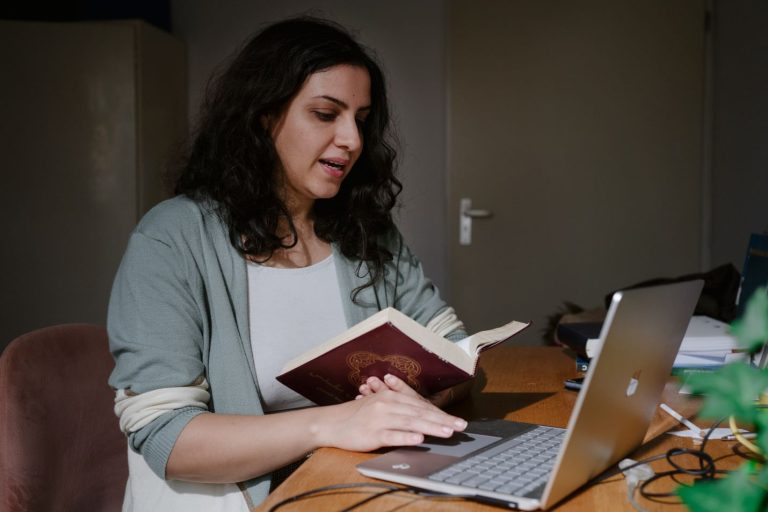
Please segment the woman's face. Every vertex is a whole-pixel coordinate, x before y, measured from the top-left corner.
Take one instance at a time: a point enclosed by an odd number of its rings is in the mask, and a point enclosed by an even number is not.
[[[283,168],[285,201],[290,208],[309,206],[317,199],[334,197],[338,192],[341,184],[359,157],[363,147],[362,126],[370,110],[370,78],[366,69],[349,65],[338,65],[310,75],[282,115],[272,127],[272,136]]]

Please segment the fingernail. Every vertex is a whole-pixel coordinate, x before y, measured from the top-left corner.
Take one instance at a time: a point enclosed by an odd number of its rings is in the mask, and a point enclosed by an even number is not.
[[[384,380],[388,382],[391,382],[395,380],[395,378],[394,376],[390,374],[386,374],[384,377]]]
[[[453,434],[453,429],[450,428],[446,426],[444,426],[443,428],[442,426],[442,431],[446,434],[450,435]]]
[[[460,430],[464,430],[467,426],[467,422],[466,421],[462,419],[459,419],[455,421],[455,423],[456,427]]]

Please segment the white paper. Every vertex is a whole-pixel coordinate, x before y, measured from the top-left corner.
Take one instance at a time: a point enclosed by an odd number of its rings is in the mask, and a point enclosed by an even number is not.
[[[688,429],[687,430],[671,431],[667,432],[668,434],[680,437],[687,438],[703,439],[710,429],[700,429],[701,438],[698,432]],[[713,433],[709,437],[710,440],[720,440],[724,438],[733,439],[733,433],[730,428],[722,427],[714,429]],[[743,429],[739,429],[739,432],[743,434],[752,434],[748,431]]]

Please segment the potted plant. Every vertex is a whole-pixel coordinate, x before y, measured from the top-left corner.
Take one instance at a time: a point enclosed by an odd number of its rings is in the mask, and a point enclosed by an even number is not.
[[[691,391],[705,396],[699,416],[706,419],[732,421],[741,425],[749,425],[756,435],[751,446],[757,453],[750,457],[736,470],[728,473],[725,477],[700,479],[692,485],[682,485],[676,491],[688,508],[696,512],[719,512],[724,511],[755,512],[768,510],[768,465],[765,458],[768,453],[768,369],[756,367],[748,362],[739,362],[726,365],[712,373],[693,375],[689,381]],[[768,290],[761,288],[753,293],[747,305],[744,315],[732,324],[732,331],[740,346],[753,356],[762,350],[768,338]]]

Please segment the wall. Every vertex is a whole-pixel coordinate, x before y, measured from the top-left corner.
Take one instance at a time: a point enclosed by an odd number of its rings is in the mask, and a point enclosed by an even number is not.
[[[0,135],[1,174],[0,197],[0,269],[0,349],[22,333],[54,324],[87,322],[104,325],[111,286],[129,235],[141,215],[163,196],[160,177],[171,145],[186,132],[184,50],[180,42],[163,31],[141,22],[28,22],[4,20],[0,22],[0,56],[5,74],[0,82],[0,97],[3,101]]]
[[[188,46],[190,111],[194,113],[209,72],[261,24],[309,10],[333,18],[357,31],[363,41],[376,49],[389,76],[391,98],[403,144],[401,173],[405,186],[400,225],[436,282],[446,289],[446,247],[453,234],[447,232],[445,193],[445,32],[446,1],[434,0],[376,2],[372,0],[327,0],[320,2],[289,0],[278,2],[236,0],[209,2],[202,0],[174,0],[172,4],[174,30]],[[712,266],[729,261],[741,268],[749,233],[768,228],[768,60],[768,3],[754,0],[711,0],[715,3],[714,113],[711,226],[706,228],[712,243],[707,248]],[[66,247],[35,249],[30,246],[14,249],[13,237],[37,233],[44,244],[46,226],[58,232],[67,231],[38,218],[43,210],[35,207],[26,215],[16,206],[30,204],[19,200],[31,194],[34,204],[59,204],[63,197],[61,190],[43,190],[36,196],[33,189],[16,194],[24,167],[13,159],[21,155],[31,160],[50,158],[59,163],[49,144],[35,144],[47,151],[21,151],[26,146],[13,142],[27,129],[5,117],[3,126],[8,149],[4,154],[2,173],[3,218],[9,219],[1,254],[14,262],[5,265],[6,272],[20,273],[21,263],[46,272],[50,266],[52,275],[64,273],[77,284],[53,282],[55,293],[28,286],[30,302],[24,302],[8,283],[8,275],[4,280],[3,325],[10,326],[9,318],[24,320],[26,312],[41,306],[35,298],[45,294],[68,305],[75,305],[97,275],[89,260],[69,257]],[[100,277],[98,311],[91,315],[72,311],[49,319],[53,321],[96,321],[103,316],[103,301],[114,271],[110,270]],[[24,114],[25,121],[41,120],[53,110],[45,103],[64,93],[44,80],[34,84],[47,86],[38,97],[34,115]],[[54,140],[65,142],[76,133],[77,124],[65,124],[65,130],[48,121],[29,126],[30,140],[39,141],[42,130],[53,130]],[[115,242],[107,244],[114,253],[106,257],[115,263],[125,241],[125,224]],[[65,59],[54,59],[53,65],[65,65],[70,74],[73,69]],[[66,172],[65,166],[56,164],[57,172]],[[17,86],[10,80],[5,80],[9,89]],[[10,329],[3,338],[19,333]],[[48,182],[51,176],[42,176],[39,182]],[[57,109],[68,104],[59,100]],[[13,44],[5,47],[13,55]],[[99,44],[87,47],[98,51]],[[8,108],[21,106],[10,102]]]
[[[190,118],[194,119],[208,77],[214,68],[231,54],[253,33],[265,24],[299,14],[311,14],[332,19],[351,29],[364,44],[374,49],[389,81],[390,100],[401,145],[400,178],[404,185],[401,201],[404,205],[399,214],[399,225],[412,248],[421,258],[428,273],[440,287],[446,282],[445,231],[445,97],[443,43],[443,4],[438,0],[396,0],[385,2],[330,0],[323,1],[287,0],[276,2],[237,0],[214,2],[202,0],[177,0],[172,3],[173,33],[187,43],[189,59]]]
[[[711,249],[712,265],[729,262],[741,269],[743,264],[750,233],[768,230],[768,29],[768,2],[749,0],[723,0],[717,2],[715,15],[714,112]]]

